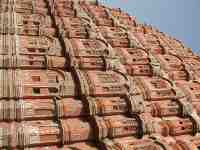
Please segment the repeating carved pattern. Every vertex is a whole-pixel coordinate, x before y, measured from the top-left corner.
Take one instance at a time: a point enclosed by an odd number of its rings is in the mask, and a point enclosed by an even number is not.
[[[0,149],[48,150],[179,150],[200,150],[200,66],[200,57],[194,54],[191,49],[184,46],[182,42],[163,33],[151,26],[137,23],[136,18],[131,16],[119,9],[115,9],[104,6],[95,0],[0,0]]]

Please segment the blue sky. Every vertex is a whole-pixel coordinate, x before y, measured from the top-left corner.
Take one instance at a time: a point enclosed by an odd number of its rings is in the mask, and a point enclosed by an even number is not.
[[[120,8],[125,11],[132,15],[136,16],[139,21],[143,23],[144,22],[151,25],[156,26],[159,30],[164,32],[182,41],[186,46],[191,48],[196,52],[200,54],[200,0],[98,0],[100,1],[108,6],[114,7],[116,8]]]

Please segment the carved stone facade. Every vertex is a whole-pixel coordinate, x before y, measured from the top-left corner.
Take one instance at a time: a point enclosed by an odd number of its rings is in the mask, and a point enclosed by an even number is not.
[[[199,150],[200,144],[200,57],[195,54],[181,42],[165,34],[150,26],[137,23],[136,18],[130,16],[119,9],[112,9],[102,5],[95,0],[0,0],[0,11],[0,149],[48,150]]]

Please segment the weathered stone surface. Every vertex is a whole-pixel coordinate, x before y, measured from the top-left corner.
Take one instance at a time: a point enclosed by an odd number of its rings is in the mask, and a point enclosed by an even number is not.
[[[163,33],[151,26],[137,23],[136,18],[130,16],[119,9],[115,9],[103,6],[95,0],[0,0],[0,149],[48,150],[179,150],[198,150],[200,146],[200,139],[199,135],[200,129],[200,57],[195,55],[190,48],[185,47],[183,43]]]

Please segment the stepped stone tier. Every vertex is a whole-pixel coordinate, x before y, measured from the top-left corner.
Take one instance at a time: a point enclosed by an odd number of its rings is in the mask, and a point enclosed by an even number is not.
[[[136,19],[119,9],[112,9],[102,5],[94,0],[0,0],[0,121],[0,150],[16,150],[20,149],[29,150],[200,150],[200,57],[194,54],[191,49],[184,46],[181,41],[175,39],[159,31],[152,26],[137,23]]]

